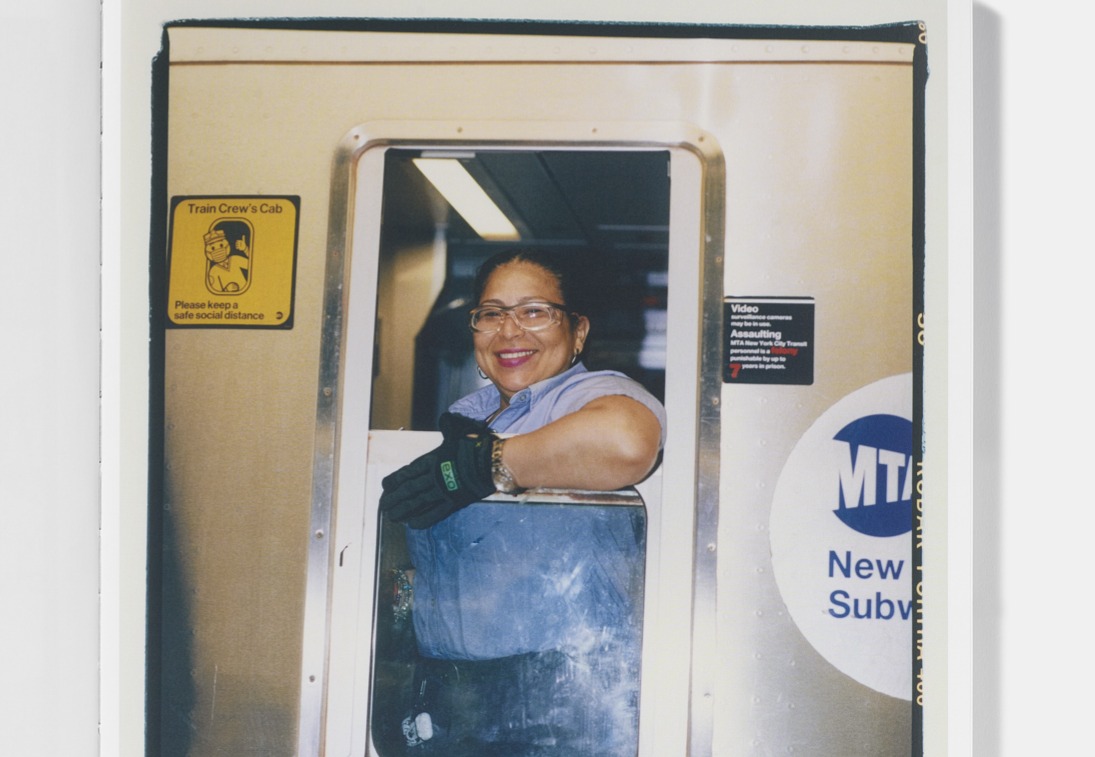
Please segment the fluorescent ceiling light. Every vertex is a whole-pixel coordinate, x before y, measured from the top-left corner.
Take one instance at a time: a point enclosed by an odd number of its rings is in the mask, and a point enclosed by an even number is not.
[[[449,203],[483,239],[495,241],[518,240],[521,236],[515,227],[458,160],[447,158],[416,158],[412,161]]]

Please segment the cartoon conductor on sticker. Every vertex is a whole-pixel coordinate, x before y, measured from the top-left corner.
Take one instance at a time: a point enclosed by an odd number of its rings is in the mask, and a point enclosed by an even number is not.
[[[207,260],[206,277],[206,287],[211,293],[232,295],[242,293],[249,287],[250,281],[252,228],[249,223],[241,219],[220,219],[212,224],[208,233],[204,234],[204,253]]]

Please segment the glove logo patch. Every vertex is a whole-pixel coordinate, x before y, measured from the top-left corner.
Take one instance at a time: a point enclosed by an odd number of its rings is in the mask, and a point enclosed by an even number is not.
[[[459,487],[456,478],[452,463],[449,461],[443,461],[440,466],[445,485],[448,491],[456,491]]]

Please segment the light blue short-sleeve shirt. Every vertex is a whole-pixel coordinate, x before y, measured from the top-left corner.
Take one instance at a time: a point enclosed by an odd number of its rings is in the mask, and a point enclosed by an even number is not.
[[[638,508],[516,504],[483,502],[471,505],[426,530],[407,529],[408,545],[416,572],[414,622],[420,653],[439,659],[491,659],[552,649],[581,651],[608,638],[627,641],[639,621],[633,590],[643,565],[644,519]],[[610,371],[589,372],[582,364],[518,392],[490,426],[498,433],[530,432],[577,410],[600,396],[622,395],[638,400],[656,414],[665,437],[665,414],[663,406],[639,384],[621,373]],[[454,402],[449,411],[483,421],[499,408],[500,395],[492,385]]]

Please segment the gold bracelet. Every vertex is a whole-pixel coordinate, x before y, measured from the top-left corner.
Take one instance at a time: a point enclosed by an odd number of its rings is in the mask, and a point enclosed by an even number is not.
[[[492,479],[497,491],[507,494],[515,494],[524,490],[517,485],[512,473],[505,465],[502,460],[502,453],[504,440],[496,439],[493,443],[491,460],[492,464]]]

